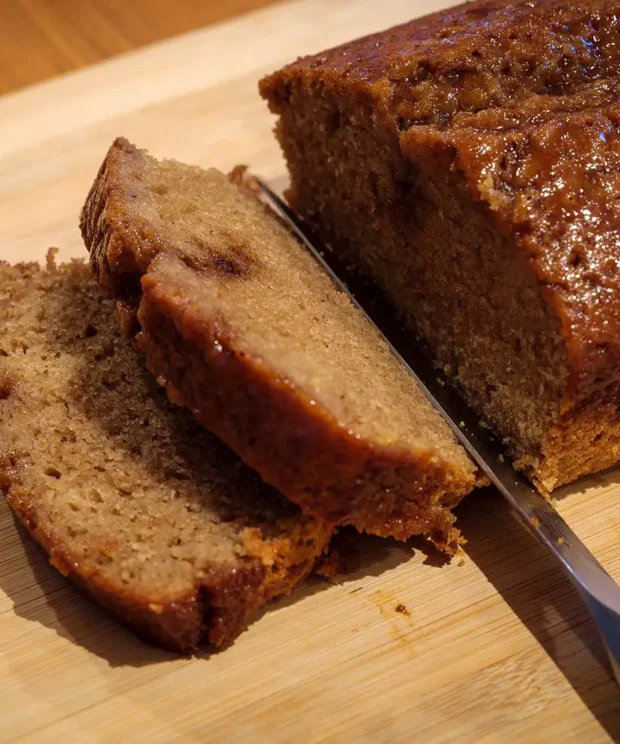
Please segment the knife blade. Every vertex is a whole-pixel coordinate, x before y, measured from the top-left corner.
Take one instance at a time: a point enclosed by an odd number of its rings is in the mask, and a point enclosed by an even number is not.
[[[415,379],[431,403],[444,419],[469,454],[505,498],[522,522],[554,557],[573,583],[592,615],[604,642],[616,681],[620,684],[620,588],[554,508],[529,482],[522,474],[513,469],[500,441],[435,368],[422,343],[397,321],[387,302],[376,289],[372,290],[332,252],[327,249],[297,214],[261,179],[254,178],[263,200],[285,223],[336,284],[375,327],[393,353]]]

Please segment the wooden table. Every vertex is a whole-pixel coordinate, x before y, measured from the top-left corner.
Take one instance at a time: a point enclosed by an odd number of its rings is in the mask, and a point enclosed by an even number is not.
[[[279,0],[0,0],[0,95],[117,55],[147,44],[227,19],[273,3]]]
[[[270,606],[225,652],[185,660],[146,646],[79,595],[47,561],[23,530],[17,528],[4,499],[0,498],[0,741],[36,742],[253,742],[342,742],[448,744],[524,742],[607,743],[620,739],[620,698],[592,620],[562,572],[512,516],[499,495],[491,489],[470,495],[459,509],[459,524],[468,541],[462,563],[441,564],[421,539],[404,545],[388,540],[361,538],[350,550],[347,573],[333,587],[314,578],[288,599]],[[449,0],[294,0],[150,46],[0,98],[0,260],[42,259],[49,245],[60,247],[60,260],[85,255],[78,228],[79,207],[114,136],[123,135],[156,155],[223,169],[245,162],[279,189],[286,184],[286,170],[272,131],[273,119],[257,92],[257,79],[301,54],[318,50],[447,5]],[[559,510],[614,578],[620,581],[620,470],[597,474],[557,493]],[[410,615],[395,612],[404,603]]]

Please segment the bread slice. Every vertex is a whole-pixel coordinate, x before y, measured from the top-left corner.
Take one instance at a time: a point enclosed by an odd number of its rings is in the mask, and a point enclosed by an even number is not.
[[[46,272],[36,265],[0,266],[0,486],[12,508],[50,557],[51,563],[89,595],[146,639],[169,649],[190,652],[206,641],[219,646],[233,640],[246,624],[250,612],[272,598],[288,593],[311,569],[328,544],[330,530],[267,486],[186,412],[171,405],[144,368],[130,341],[118,333],[113,305],[91,277],[88,267],[78,262],[57,269],[51,260]]]
[[[351,524],[363,531],[405,539],[414,534],[427,534],[444,550],[454,553],[459,539],[451,509],[477,484],[478,471],[418,387],[373,328],[270,211],[256,197],[215,170],[204,170],[172,161],[159,162],[121,138],[112,145],[85,204],[80,223],[98,280],[119,295],[140,303],[138,344],[146,354],[148,367],[167,388],[171,400],[186,406],[268,481],[305,510],[332,524]]]
[[[382,286],[406,322],[427,341],[437,361],[506,444],[517,463],[544,492],[620,461],[620,296],[618,236],[620,193],[620,30],[617,4],[608,0],[516,2],[476,0],[297,61],[261,81],[261,92],[278,118],[277,131],[291,174],[290,203],[334,250]]]

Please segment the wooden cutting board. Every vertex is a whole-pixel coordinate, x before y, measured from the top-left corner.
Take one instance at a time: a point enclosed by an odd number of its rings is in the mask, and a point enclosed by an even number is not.
[[[344,550],[349,572],[333,586],[316,579],[262,614],[228,651],[180,659],[142,644],[76,593],[15,524],[4,502],[0,504],[0,735],[1,741],[218,742],[490,742],[537,741],[604,742],[620,737],[620,694],[613,682],[594,625],[562,573],[515,520],[492,489],[472,495],[460,509],[460,525],[469,541],[462,560],[444,566],[421,540],[402,545],[386,540],[359,538]],[[59,246],[62,258],[85,255],[77,230],[78,210],[112,137],[122,134],[156,154],[226,169],[243,162],[281,188],[286,182],[285,168],[271,132],[273,122],[255,87],[261,75],[298,56],[439,8],[442,0],[300,0],[169,41],[0,100],[0,257],[11,261],[42,258],[49,245]],[[620,471],[597,475],[557,494],[559,510],[614,577],[620,581]]]

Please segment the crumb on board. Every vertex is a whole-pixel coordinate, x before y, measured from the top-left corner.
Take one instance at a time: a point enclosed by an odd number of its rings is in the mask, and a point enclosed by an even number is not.
[[[256,195],[261,193],[261,189],[259,182],[255,176],[251,174],[247,165],[235,165],[228,175],[229,181],[237,185],[248,192]]]
[[[535,528],[539,527],[541,523],[539,518],[536,516],[534,516],[530,518],[530,524]]]
[[[401,603],[400,603],[396,605],[395,610],[398,613],[402,614],[406,616],[410,616],[411,614],[405,605]]]
[[[465,561],[464,558],[462,558],[458,561],[457,566],[458,567],[462,567],[465,565]]]
[[[333,580],[335,576],[341,572],[340,559],[340,555],[337,549],[332,548],[327,555],[321,557],[317,562],[314,569],[314,573],[320,577],[328,581]]]

